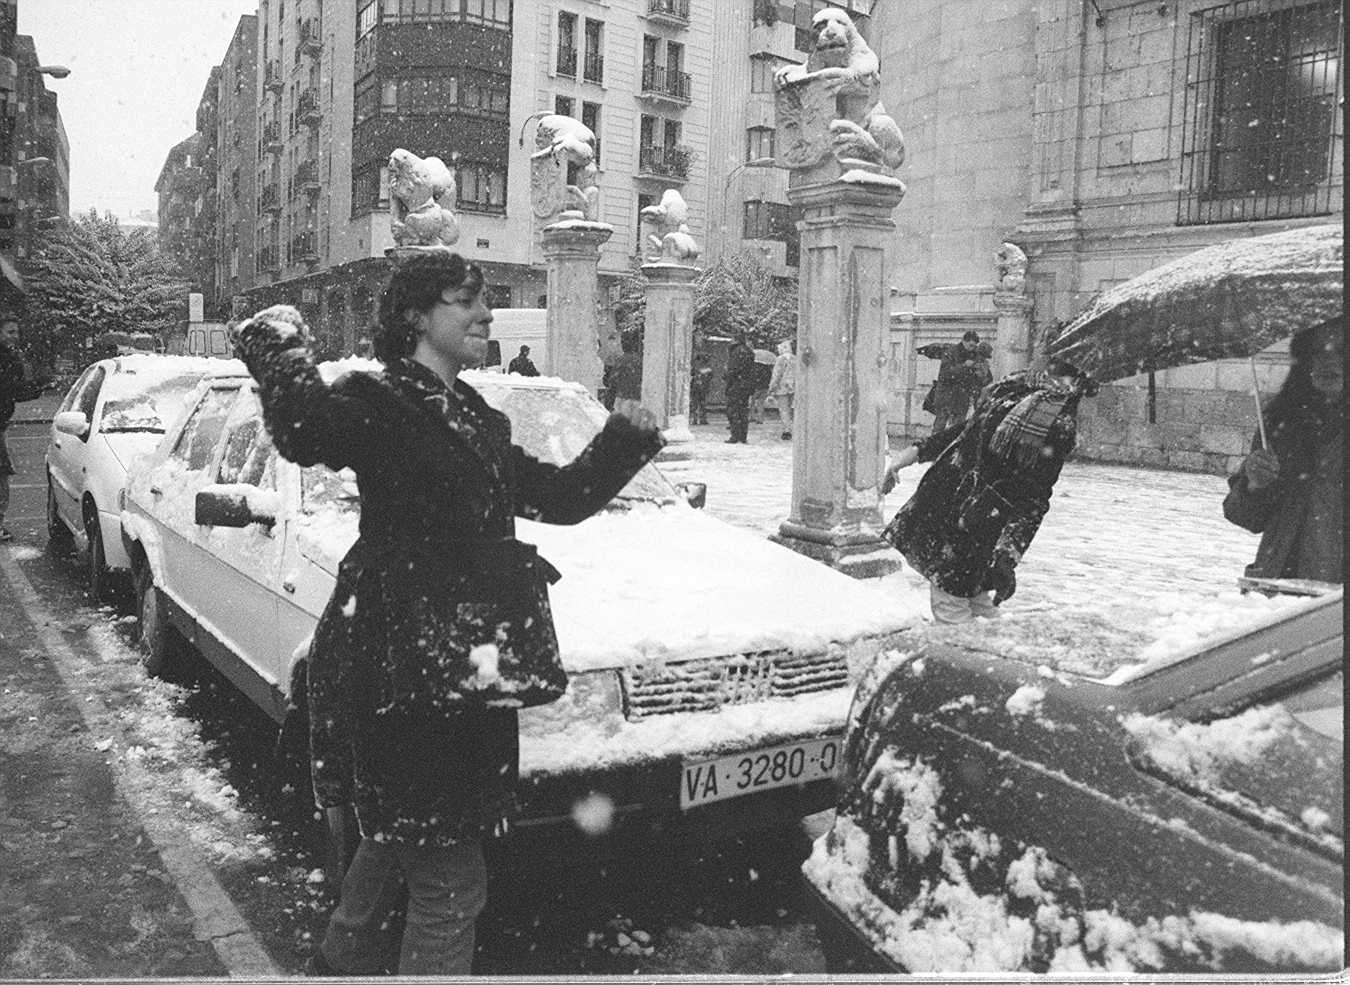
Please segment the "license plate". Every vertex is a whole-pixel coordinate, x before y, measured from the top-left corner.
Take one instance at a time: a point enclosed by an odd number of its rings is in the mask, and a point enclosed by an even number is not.
[[[837,769],[842,743],[841,737],[836,736],[781,745],[712,759],[684,762],[680,794],[681,809],[688,809],[714,802],[764,791],[833,777]]]

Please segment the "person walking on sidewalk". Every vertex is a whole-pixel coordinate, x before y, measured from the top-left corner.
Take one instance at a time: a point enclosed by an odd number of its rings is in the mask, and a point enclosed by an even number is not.
[[[708,424],[706,402],[714,374],[707,355],[703,353],[696,353],[693,358],[690,385],[690,416],[691,424],[704,425]]]
[[[970,422],[959,422],[903,450],[884,476],[883,495],[893,489],[898,471],[918,461],[933,461],[914,493],[887,526],[884,536],[930,584],[930,604],[936,622],[961,623],[976,617],[991,617],[1016,590],[1015,570],[1048,511],[1051,490],[1076,442],[1076,415],[1081,396],[1095,394],[1096,384],[1067,363],[1052,360],[1046,369],[1014,373],[985,389]]]
[[[791,440],[793,427],[793,404],[795,393],[795,372],[796,360],[793,340],[785,340],[777,346],[778,355],[773,366],[769,389],[779,413],[782,440]]]
[[[414,257],[397,266],[381,298],[375,353],[384,370],[349,372],[328,385],[313,360],[308,332],[296,310],[282,305],[261,311],[238,329],[236,351],[259,382],[264,421],[280,454],[299,464],[353,469],[361,491],[360,537],[341,562],[331,598],[316,628],[307,663],[312,782],[318,806],[329,810],[353,803],[361,838],[342,882],[341,897],[309,970],[323,974],[381,974],[383,931],[404,885],[409,899],[397,971],[405,975],[457,976],[471,973],[476,921],[487,896],[483,840],[503,834],[514,814],[518,756],[517,702],[489,700],[470,688],[493,685],[523,664],[561,668],[546,587],[558,574],[533,548],[515,539],[515,515],[552,523],[577,524],[603,507],[664,444],[652,412],[621,400],[600,432],[568,467],[542,463],[511,442],[510,422],[458,376],[462,369],[483,363],[492,322],[480,269],[449,251]]]
[[[18,403],[35,399],[43,389],[42,384],[34,380],[27,364],[18,348],[20,331],[18,320],[8,315],[0,317],[0,542],[12,540],[13,535],[4,522],[10,499],[10,477],[15,473],[6,440],[6,433]]]
[[[1343,319],[1337,319],[1298,333],[1291,342],[1292,364],[1283,386],[1264,409],[1269,448],[1262,447],[1260,432],[1253,438],[1253,449],[1229,481],[1230,490],[1223,504],[1224,517],[1238,526],[1261,535],[1255,559],[1244,572],[1252,578],[1303,579],[1344,584],[1343,545]]]
[[[989,352],[987,344],[982,344],[977,331],[967,331],[959,343],[948,346],[942,355],[937,381],[932,392],[932,411],[935,415],[932,433],[936,434],[959,422],[964,422],[979,393],[992,379],[989,363]]]
[[[755,365],[753,351],[744,336],[740,335],[729,349],[725,383],[726,411],[730,436],[726,443],[748,443],[749,401],[755,387]]]

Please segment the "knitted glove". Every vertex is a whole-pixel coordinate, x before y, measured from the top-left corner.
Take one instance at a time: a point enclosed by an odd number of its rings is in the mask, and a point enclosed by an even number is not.
[[[1000,552],[995,555],[988,579],[988,584],[994,591],[993,601],[995,605],[1000,605],[1014,594],[1016,590],[1015,562],[1009,554]]]

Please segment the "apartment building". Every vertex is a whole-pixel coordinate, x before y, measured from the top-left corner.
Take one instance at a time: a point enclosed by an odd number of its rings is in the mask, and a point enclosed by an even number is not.
[[[882,61],[883,99],[908,138],[907,196],[896,212],[892,431],[922,433],[929,418],[918,409],[935,367],[914,356],[914,345],[958,336],[967,327],[987,332],[996,318],[993,253],[1006,240],[1026,252],[1032,335],[1078,312],[1094,294],[1168,260],[1217,242],[1313,224],[1343,222],[1342,13],[1333,0],[1091,0],[1002,0],[996,3],[917,1],[902,6],[878,4],[872,30]],[[1246,453],[1255,424],[1249,367],[1244,363],[1204,363],[1124,381],[1083,404],[1080,453],[1112,460],[1223,472]],[[1257,359],[1262,388],[1270,393],[1283,376],[1288,358],[1277,348]]]
[[[258,160],[258,139],[257,16],[242,16],[216,74],[216,185],[217,217],[213,255],[216,294],[206,302],[216,318],[224,318],[234,314],[233,298],[251,289],[255,280],[256,204]]]
[[[157,217],[160,248],[165,253],[180,260],[185,267],[191,262],[195,237],[193,226],[197,218],[196,204],[200,194],[202,171],[198,164],[198,149],[201,143],[201,134],[194,133],[170,149],[154,187],[158,197]]]
[[[329,351],[352,351],[369,329],[389,266],[388,156],[397,147],[442,158],[456,172],[461,251],[483,266],[495,306],[535,306],[544,302],[546,276],[529,193],[534,115],[546,111],[575,116],[596,132],[599,143],[600,220],[616,227],[599,260],[602,280],[613,285],[628,272],[639,243],[638,212],[669,188],[679,188],[691,207],[691,230],[700,242],[707,236],[709,113],[720,80],[713,77],[714,0],[360,0],[353,4],[323,4],[318,0],[261,0],[255,20],[255,96],[229,88],[233,53],[220,65],[216,134],[220,215],[237,217],[218,224],[216,281],[236,312],[278,302],[297,304]],[[245,262],[246,252],[221,249],[251,203],[251,276],[224,272]],[[254,113],[254,159],[234,154],[235,133],[248,133],[250,104]],[[239,168],[239,211],[233,210],[235,168]]]

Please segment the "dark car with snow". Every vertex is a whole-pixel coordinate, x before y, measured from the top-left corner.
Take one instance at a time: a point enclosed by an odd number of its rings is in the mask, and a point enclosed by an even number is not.
[[[880,663],[865,679],[850,715],[837,811],[802,869],[832,971],[951,972],[1328,972],[1343,969],[1343,590],[1317,598],[1243,602],[1268,609],[1256,622],[1137,665],[1067,671],[1041,660],[1049,644],[1019,646],[1006,617]]]
[[[525,825],[555,822],[589,831],[684,825],[726,834],[747,826],[784,823],[830,804],[844,722],[856,677],[913,618],[897,599],[695,509],[655,466],[647,466],[603,512],[573,527],[518,520],[517,535],[537,548],[563,575],[549,593],[570,689],[557,703],[521,711],[520,786]],[[254,382],[229,378],[202,385],[191,411],[129,483],[121,525],[133,567],[147,664],[157,670],[189,641],[263,710],[281,721],[341,559],[357,537],[360,503],[354,475],[317,466],[302,468],[278,456],[263,426]],[[514,440],[543,461],[572,461],[603,425],[608,413],[582,387],[562,381],[478,372],[463,376],[511,420]],[[328,375],[370,363],[323,367]]]

